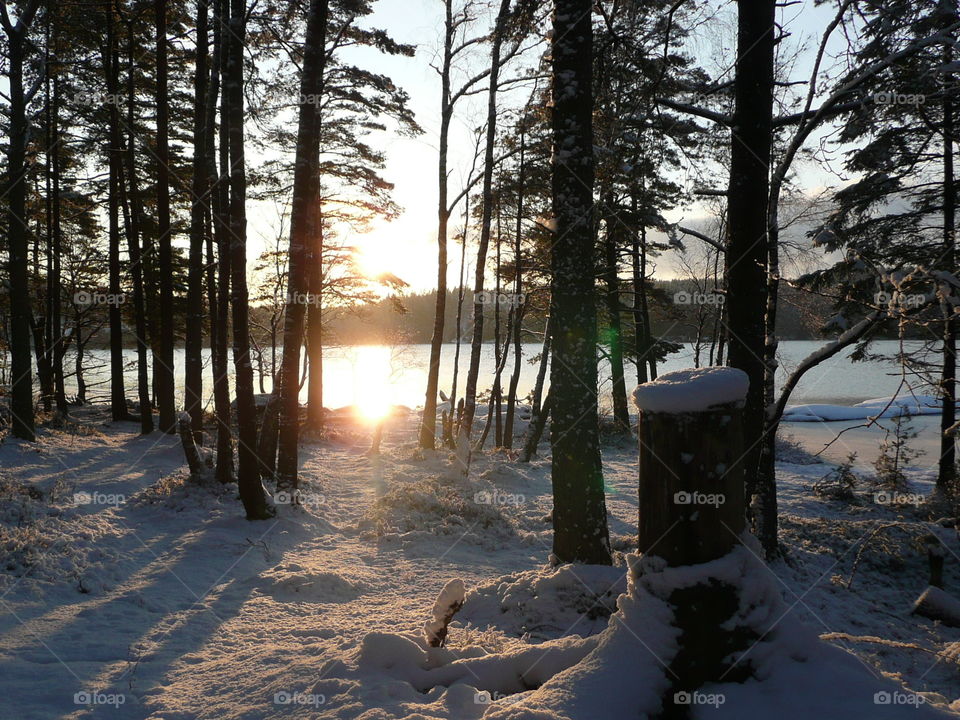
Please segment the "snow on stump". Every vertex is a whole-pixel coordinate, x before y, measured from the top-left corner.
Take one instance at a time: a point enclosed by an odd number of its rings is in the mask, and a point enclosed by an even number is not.
[[[443,647],[447,637],[449,624],[464,603],[466,592],[464,583],[460,578],[449,581],[444,587],[436,600],[432,613],[432,619],[427,622],[424,627],[425,639],[430,647]]]
[[[749,382],[745,373],[734,368],[712,367],[671,372],[636,388],[633,396],[639,410],[639,551],[646,558],[657,558],[667,567],[701,566],[729,555],[737,546],[745,526],[745,510],[741,410]],[[679,632],[677,651],[670,663],[671,688],[664,696],[664,718],[687,718],[687,709],[674,700],[722,678],[743,681],[750,673],[749,662],[737,665],[730,660],[750,647],[758,636],[735,621],[741,602],[742,587],[726,578],[707,575],[691,585],[672,589],[664,598],[673,609],[673,625]]]
[[[638,386],[632,394],[639,411],[639,551],[662,557],[671,566],[699,564],[720,558],[734,548],[745,525],[744,476],[741,458],[743,450],[741,410],[748,386],[747,374],[735,368],[711,367],[670,372],[651,382]]]

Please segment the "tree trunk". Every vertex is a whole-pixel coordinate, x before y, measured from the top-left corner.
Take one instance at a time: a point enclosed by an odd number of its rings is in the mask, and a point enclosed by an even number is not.
[[[636,228],[632,236],[631,260],[633,293],[632,304],[632,309],[634,324],[634,352],[636,356],[637,382],[642,385],[648,381],[647,364],[646,356],[647,352],[646,343],[647,331],[646,324],[645,301],[646,290],[645,281],[645,272],[641,248],[641,240],[642,228]],[[636,195],[631,195],[632,217],[637,218],[637,207]],[[641,223],[642,219],[635,222]]]
[[[218,255],[217,321],[220,328],[213,354],[214,392],[215,412],[217,419],[217,448],[216,477],[222,483],[230,482],[234,475],[233,440],[231,427],[232,419],[229,382],[228,335],[230,316],[231,265],[230,194],[230,134],[227,119],[231,108],[224,92],[226,82],[230,40],[229,30],[226,25],[229,19],[229,0],[219,0],[214,9],[214,27],[219,28],[215,41],[219,50],[218,67],[211,71],[223,80],[217,83],[221,89],[221,114],[219,130],[219,164],[218,177],[213,190],[213,207],[214,229]]]
[[[517,182],[517,211],[514,241],[514,262],[515,268],[514,295],[515,321],[513,327],[513,354],[514,361],[508,388],[506,415],[504,423],[504,431],[503,444],[506,449],[512,449],[513,445],[514,421],[516,410],[518,385],[521,371],[522,356],[521,337],[523,320],[526,308],[525,298],[522,301],[522,225],[524,205],[525,161],[525,138],[524,127],[521,123],[520,135],[519,164]]]
[[[320,213],[314,207],[319,201],[319,157],[321,122],[318,104],[300,102],[294,178],[294,195],[292,204],[288,275],[288,293],[283,334],[277,475],[277,491],[296,491],[298,484],[299,404],[299,376],[300,352],[303,339],[309,272],[307,265],[309,245],[317,230],[315,225]],[[308,13],[300,91],[300,97],[316,97],[322,92],[324,67],[327,14],[327,0],[311,0]]]
[[[109,302],[108,306],[110,338],[110,380],[111,416],[114,421],[125,420],[130,418],[125,395],[122,321],[120,300],[121,296],[120,265],[120,171],[122,152],[118,104],[114,102],[109,105],[109,138],[107,151],[109,171],[108,200],[109,274]],[[106,9],[107,29],[107,46],[104,53],[107,93],[114,98],[119,97],[119,57],[115,25],[114,9],[111,5]]]
[[[495,437],[496,447],[502,447],[502,429],[501,420],[497,413],[497,409],[501,403],[502,395],[500,390],[503,371],[508,357],[508,350],[513,332],[513,326],[515,319],[515,310],[511,309],[508,314],[506,331],[502,348],[496,352],[497,362],[494,373],[493,384],[488,404],[488,412],[481,435],[474,447],[475,452],[482,450],[489,432],[491,425],[495,426]],[[495,343],[500,344],[495,337]]]
[[[56,192],[48,205],[50,213],[47,226],[50,237],[50,251],[52,256],[51,271],[48,284],[51,304],[50,317],[51,334],[48,345],[50,349],[54,387],[54,397],[58,415],[62,418],[67,417],[69,410],[65,393],[64,370],[64,360],[66,349],[62,311],[62,267],[61,250],[62,246],[61,227],[57,210],[59,206],[59,144],[57,137],[59,106],[59,94],[54,92],[48,110],[48,155],[54,155],[48,161],[49,176],[48,181],[48,193]],[[49,75],[46,81],[50,85]]]
[[[127,77],[126,118],[127,132],[124,173],[126,177],[120,187],[125,190],[126,224],[127,246],[133,285],[133,297],[137,353],[138,398],[140,409],[141,434],[150,434],[154,428],[151,395],[148,352],[149,346],[149,319],[146,306],[146,292],[141,247],[141,233],[143,213],[136,174],[135,125],[136,74],[135,55],[136,40],[132,19],[128,19],[127,47]]]
[[[178,430],[184,455],[188,465],[192,478],[197,479],[201,476],[204,467],[192,430],[192,426],[189,414],[183,413],[180,417],[178,423]]]
[[[318,203],[313,203],[314,209],[319,215],[314,225],[314,236],[309,239],[307,272],[308,276],[308,284],[311,300],[307,310],[307,343],[308,377],[307,423],[314,431],[322,429],[324,420],[323,355],[323,247],[324,243],[323,228],[323,218]]]
[[[461,336],[462,316],[465,293],[464,279],[467,238],[467,230],[469,226],[470,197],[468,193],[464,200],[464,228],[462,240],[459,266],[456,317],[456,328],[455,347],[452,372],[451,392],[449,400],[449,411],[444,432],[444,438],[449,448],[454,449],[456,444],[454,427],[455,423],[455,409],[457,405],[457,397],[462,339]]]
[[[439,388],[439,371],[445,321],[447,284],[447,230],[449,218],[448,195],[448,152],[449,132],[452,115],[451,92],[451,66],[455,29],[452,16],[452,0],[445,0],[445,17],[443,59],[441,67],[441,101],[438,158],[438,227],[437,234],[438,256],[438,273],[436,303],[425,399],[419,432],[419,446],[423,449],[435,449],[437,397]]]
[[[193,150],[193,169],[187,297],[187,315],[185,332],[184,379],[184,407],[190,418],[190,424],[195,442],[199,445],[203,445],[203,361],[202,357],[204,320],[204,237],[206,229],[206,210],[208,203],[208,159],[206,135],[208,131],[207,103],[209,74],[208,63],[209,42],[207,5],[201,1],[197,6],[196,33],[196,53],[194,87]]]
[[[727,305],[729,324],[728,362],[733,367],[743,370],[749,378],[749,387],[743,412],[746,496],[750,503],[757,493],[761,441],[764,430],[764,365],[766,290],[765,267],[767,263],[767,212],[769,193],[769,167],[772,137],[771,126],[776,2],[772,0],[738,0],[738,50],[734,88],[735,106],[731,145],[730,176],[728,194],[728,288]]]
[[[556,0],[552,41],[553,109],[552,123],[554,142],[552,190],[552,205],[556,224],[551,256],[551,322],[554,354],[551,369],[552,422],[551,427],[554,544],[553,551],[559,561],[609,565],[611,558],[600,454],[597,402],[597,323],[593,274],[583,270],[595,268],[595,224],[593,218],[592,38],[591,0]]]
[[[630,427],[623,359],[622,326],[620,314],[620,290],[618,273],[617,246],[617,228],[619,222],[612,207],[609,207],[610,215],[605,223],[604,248],[605,255],[604,274],[606,289],[604,294],[609,326],[609,359],[611,370],[612,394],[615,430],[619,432],[629,432]],[[612,196],[608,201],[609,206],[613,201]]]
[[[155,0],[156,61],[156,136],[157,190],[158,262],[160,299],[159,357],[155,359],[155,378],[159,415],[159,427],[163,432],[172,433],[176,431],[176,418],[174,372],[174,356],[173,275],[169,184],[170,162],[168,142],[169,130],[168,64],[167,59],[167,0]]]
[[[541,401],[547,373],[550,365],[549,360],[551,344],[551,321],[549,315],[545,319],[543,340],[542,345],[537,375],[533,392],[531,403],[531,422],[533,422],[541,410]]]
[[[942,404],[939,466],[936,487],[942,494],[957,494],[956,481],[956,437],[950,429],[956,423],[956,402],[957,324],[953,306],[944,299],[942,304],[944,313],[941,386]],[[942,266],[950,273],[956,270],[955,232],[956,195],[954,171],[954,111],[951,93],[946,92],[943,101],[943,249],[941,255]],[[953,51],[951,43],[944,43],[944,65],[949,67],[953,61]],[[949,25],[955,21],[957,12],[949,12],[944,21]],[[948,73],[943,79],[945,87],[952,87],[953,75]],[[943,7],[954,7],[952,2]]]
[[[244,149],[244,131],[243,60],[245,33],[245,0],[231,0],[228,27],[227,73],[225,87],[227,113],[225,119],[228,126],[230,170],[230,235],[231,297],[238,436],[238,459],[237,476],[240,496],[249,520],[263,519],[272,516],[260,478],[259,462],[256,451],[257,437],[257,420],[253,389],[253,373],[250,356],[248,292],[246,278],[246,183]]]
[[[497,93],[499,88],[500,52],[510,8],[510,0],[501,0],[493,37],[489,80],[484,171],[482,183],[482,201],[481,224],[474,278],[474,310],[470,360],[465,387],[465,407],[460,429],[469,439],[476,409],[476,397],[483,338],[483,297],[487,250],[489,245],[494,201],[492,186],[497,113]]]
[[[29,288],[29,266],[26,217],[26,166],[25,161],[27,133],[26,107],[27,101],[23,84],[23,69],[28,28],[40,2],[34,0],[22,9],[16,26],[12,26],[4,8],[2,19],[7,38],[9,101],[10,105],[6,187],[7,202],[8,266],[10,297],[11,410],[13,436],[30,441],[35,440],[35,426],[33,402],[33,380],[31,350],[31,294]]]
[[[222,55],[221,46],[221,25],[218,0],[213,1],[213,48],[208,67],[209,78],[206,84],[204,149],[207,180],[205,210],[204,214],[206,253],[206,290],[209,320],[208,325],[212,381],[215,386],[221,356],[226,361],[225,341],[227,330],[226,324],[221,325],[220,307],[217,288],[217,259],[214,248],[214,219],[218,207],[219,180],[216,161],[216,111],[219,88],[220,67]],[[219,420],[222,408],[217,404],[217,390],[214,386],[214,413]],[[229,417],[229,393],[225,399],[227,417]],[[216,433],[219,439],[220,433],[219,426]],[[221,351],[221,335],[224,339]]]
[[[776,481],[775,448],[777,425],[771,421],[771,408],[775,406],[776,356],[778,345],[775,330],[778,307],[779,277],[779,218],[776,197],[780,192],[771,188],[768,212],[767,243],[767,283],[766,288],[767,300],[765,321],[766,339],[764,346],[764,384],[763,388],[764,426],[756,477],[756,508],[752,515],[753,531],[760,541],[767,559],[775,557],[778,546],[778,503]]]
[[[495,292],[496,300],[493,305],[494,311],[494,335],[493,340],[496,371],[490,393],[490,410],[494,413],[495,423],[495,447],[502,447],[503,431],[502,420],[502,372],[509,349],[509,342],[505,342],[501,347],[501,324],[500,299],[502,295],[502,236],[500,218],[500,200],[498,191],[497,208],[497,226],[495,274]],[[508,312],[508,326],[506,332],[508,339],[512,332],[510,321],[512,314],[512,307]],[[482,447],[482,442],[478,444]]]
[[[545,428],[546,422],[551,412],[552,398],[551,394],[549,390],[540,410],[532,417],[522,454],[520,458],[520,462],[529,462],[535,455]]]

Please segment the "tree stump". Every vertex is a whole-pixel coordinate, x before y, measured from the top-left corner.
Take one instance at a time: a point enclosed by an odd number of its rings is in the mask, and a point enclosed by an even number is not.
[[[701,565],[724,557],[738,545],[745,526],[745,503],[741,409],[748,386],[747,375],[733,368],[714,367],[668,373],[635,389],[633,396],[639,410],[638,430],[639,450],[639,553],[660,558],[670,567]],[[739,588],[706,572],[696,584],[669,589],[665,598],[673,609],[673,625],[680,630],[678,651],[669,664],[671,686],[663,698],[662,720],[684,720],[690,717],[689,694],[711,681],[743,681],[751,674],[748,663],[737,665],[731,660],[748,649],[757,638],[756,632],[731,623],[740,604]]]
[[[740,370],[718,367],[668,373],[656,381],[639,386],[633,393],[639,410],[639,551],[663,557],[672,566],[698,564],[722,557],[736,545],[745,525],[744,471],[742,462],[743,440],[741,425],[741,409],[747,378]]]

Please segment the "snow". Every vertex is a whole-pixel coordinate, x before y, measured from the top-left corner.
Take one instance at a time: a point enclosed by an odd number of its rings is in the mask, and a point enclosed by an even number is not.
[[[824,404],[806,404],[787,406],[782,419],[787,422],[808,422],[862,420],[903,416],[931,415],[940,413],[940,403],[937,397],[929,395],[911,395],[907,396],[870,399],[851,406]]]
[[[660,413],[676,413],[701,412],[724,406],[741,406],[750,384],[747,376],[742,370],[726,367],[709,367],[673,371],[665,374],[653,381],[639,385],[633,392],[634,401],[641,412]]]
[[[700,570],[662,568],[654,558],[636,558],[636,449],[632,441],[613,441],[602,448],[614,566],[551,566],[549,457],[523,465],[500,453],[476,453],[465,478],[449,452],[421,453],[415,450],[416,416],[397,416],[386,424],[381,456],[368,457],[369,435],[343,427],[327,441],[307,440],[301,458],[302,491],[325,497],[325,503],[287,509],[269,522],[246,522],[234,485],[190,481],[177,438],[157,433],[141,438],[132,423],[110,423],[105,412],[91,408],[66,430],[44,428],[36,446],[5,438],[0,447],[0,665],[7,705],[18,718],[214,719],[235,720],[282,717],[334,720],[644,717],[669,689],[665,667],[677,642],[665,593],[711,573],[751,589],[742,606],[742,621],[772,632],[747,655],[757,664],[757,680],[703,687],[694,701],[724,698],[722,705],[693,705],[693,718],[947,718],[946,705],[958,703],[960,631],[910,614],[912,604],[927,585],[926,554],[915,549],[915,537],[934,532],[948,550],[944,579],[948,592],[956,594],[956,531],[931,524],[923,508],[874,504],[866,487],[849,506],[816,497],[810,488],[831,466],[779,463],[786,560],[762,566],[747,547]],[[444,647],[430,647],[422,631],[437,609],[463,598]],[[75,503],[74,493],[114,497],[115,503]],[[928,478],[912,474],[911,492],[930,493]],[[477,493],[507,497],[514,501],[483,504]]]
[[[466,590],[463,580],[458,578],[448,582],[441,591],[434,605],[432,613],[432,619],[428,620],[424,627],[424,635],[430,647],[438,647],[442,646],[447,634],[447,627],[451,619],[462,606],[465,600]]]

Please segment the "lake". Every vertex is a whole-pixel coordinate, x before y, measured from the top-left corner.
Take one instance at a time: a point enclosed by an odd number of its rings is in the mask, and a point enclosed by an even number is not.
[[[364,405],[388,403],[415,407],[423,404],[429,356],[429,344],[392,346],[368,345],[325,348],[324,361],[324,405],[332,408],[355,404]],[[901,383],[901,370],[896,363],[874,361],[853,363],[848,359],[852,349],[848,349],[808,372],[792,395],[791,403],[827,403],[850,405],[867,399],[892,395]],[[90,400],[108,399],[109,352],[99,349],[87,352],[90,367],[85,373]],[[820,341],[781,341],[779,383],[800,361],[823,345]],[[524,396],[533,389],[538,365],[529,361],[539,355],[540,344],[522,345],[524,357],[519,385],[520,396]],[[493,345],[485,343],[481,360],[479,390],[489,390],[495,369]],[[660,373],[693,366],[693,347],[688,344],[661,364]],[[448,344],[442,348],[440,388],[449,394],[453,371],[454,345]],[[126,377],[128,398],[136,397],[135,350],[124,352],[128,365]],[[601,363],[601,405],[609,406],[610,373],[608,364]],[[182,400],[184,352],[179,348],[176,352],[176,382],[178,398]],[[469,346],[461,349],[458,395],[462,395],[469,358]],[[879,341],[873,344],[874,352],[891,355],[898,349],[898,341]],[[209,352],[205,351],[204,395],[210,398]],[[910,378],[910,384],[916,392],[929,392],[930,388],[917,378]],[[628,390],[637,382],[632,367],[627,365]],[[68,395],[74,394],[76,387],[72,378],[67,378]],[[73,355],[69,353],[64,365],[68,372],[73,368]],[[905,342],[906,349],[921,348],[921,342]],[[512,359],[504,372],[504,386],[512,368]],[[268,393],[271,388],[268,377],[264,388]]]

